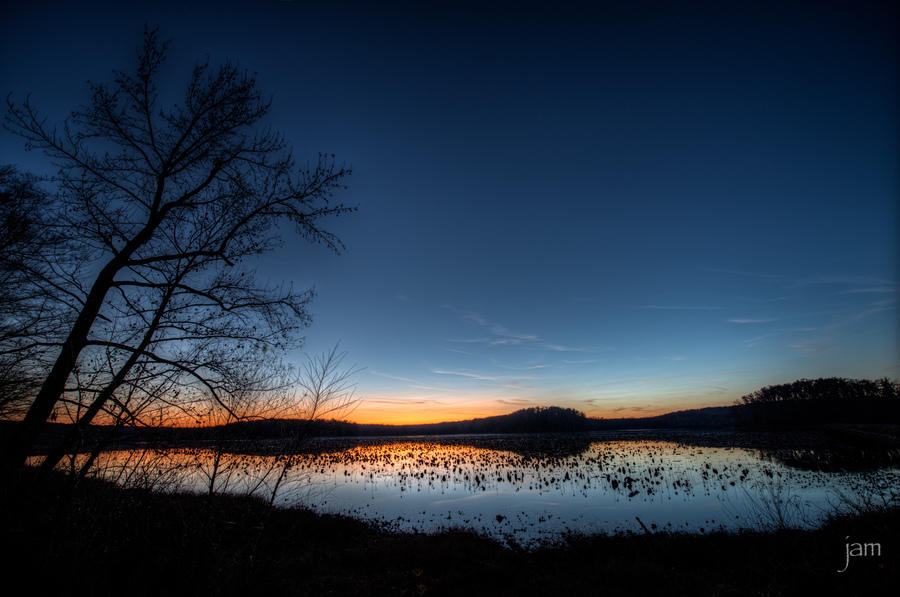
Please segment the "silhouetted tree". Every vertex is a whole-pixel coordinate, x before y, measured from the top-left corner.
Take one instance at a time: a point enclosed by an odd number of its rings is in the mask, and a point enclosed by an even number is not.
[[[803,379],[789,383],[767,386],[743,396],[732,409],[738,425],[753,426],[792,426],[827,423],[896,423],[900,414],[900,383],[886,378],[875,380],[835,378]]]
[[[116,71],[111,84],[91,84],[91,101],[71,114],[61,129],[49,128],[28,99],[18,105],[9,100],[4,126],[59,164],[51,212],[65,231],[66,252],[39,256],[44,275],[24,279],[23,292],[40,295],[56,318],[56,331],[36,328],[27,346],[14,347],[25,368],[44,375],[4,453],[5,465],[16,467],[24,461],[46,420],[64,404],[75,431],[107,415],[149,425],[148,412],[158,421],[199,416],[207,399],[234,415],[231,396],[253,397],[270,389],[265,375],[256,375],[299,341],[296,331],[309,321],[307,306],[312,291],[260,286],[244,265],[248,259],[277,247],[285,224],[292,224],[300,236],[339,252],[341,241],[320,226],[323,218],[353,211],[332,199],[350,171],[322,155],[315,164],[298,168],[283,137],[261,124],[271,105],[257,90],[255,78],[230,63],[214,69],[204,62],[193,69],[181,102],[165,107],[160,102],[159,77],[167,51],[154,30],[146,30],[134,75]],[[51,467],[68,448],[61,444],[44,463]],[[151,405],[135,411],[133,405],[150,400]],[[72,268],[71,255],[79,256]]]
[[[59,328],[59,319],[65,300],[56,290],[48,293],[41,283],[59,277],[59,273],[52,270],[53,266],[71,266],[71,254],[66,250],[64,237],[54,223],[51,199],[36,177],[20,173],[12,166],[0,166],[0,289],[0,413],[0,417],[23,416],[29,399],[40,385],[39,371],[34,365],[43,351],[34,338],[53,336]]]
[[[812,400],[845,401],[883,399],[887,400],[900,398],[900,383],[884,378],[877,380],[833,378],[802,379],[790,383],[766,386],[742,397],[740,401],[744,404],[758,404]]]
[[[254,374],[268,376],[264,383],[256,382],[242,384],[249,388],[267,387],[266,392],[232,393],[228,395],[228,409],[222,409],[215,401],[211,401],[203,422],[210,430],[211,453],[200,454],[197,465],[206,482],[208,494],[227,490],[230,481],[241,469],[247,444],[239,443],[234,450],[235,440],[253,439],[250,423],[267,421],[281,428],[281,432],[268,439],[275,440],[267,452],[273,458],[261,463],[261,467],[255,470],[245,489],[250,495],[261,491],[273,503],[289,472],[295,465],[304,441],[317,432],[316,422],[326,415],[348,415],[357,404],[356,385],[352,378],[361,369],[342,365],[347,352],[340,352],[338,343],[332,349],[319,355],[309,356],[298,372],[283,368],[254,369]],[[285,419],[294,421],[295,425],[285,425]]]
[[[353,376],[361,370],[355,366],[345,367],[343,363],[347,352],[339,352],[339,344],[335,344],[330,350],[319,355],[308,357],[297,381],[299,395],[297,399],[305,424],[295,428],[286,445],[281,446],[278,460],[279,470],[270,491],[269,504],[273,505],[278,493],[288,474],[297,462],[297,453],[303,441],[313,433],[314,429],[310,424],[324,416],[347,415],[359,404],[356,395],[356,384],[352,380]]]

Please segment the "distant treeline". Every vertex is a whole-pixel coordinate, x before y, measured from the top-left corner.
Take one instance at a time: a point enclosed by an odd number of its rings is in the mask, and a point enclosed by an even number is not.
[[[590,419],[590,429],[599,431],[610,430],[649,429],[694,428],[714,429],[729,428],[734,426],[734,418],[731,407],[724,406],[722,407],[709,407],[679,411],[651,417],[606,419],[598,418]]]
[[[879,400],[897,400],[900,396],[900,382],[884,378],[877,380],[834,378],[804,379],[785,384],[767,386],[741,397],[742,404],[759,404],[781,402],[814,400],[819,401],[856,401]]]
[[[791,383],[767,386],[744,396],[732,410],[736,425],[740,427],[764,427],[768,426],[787,427],[833,423],[900,423],[900,383],[885,378],[877,380],[835,378],[799,379]]]
[[[574,409],[549,406],[522,409],[509,414],[461,421],[418,425],[360,425],[360,430],[367,435],[385,435],[396,434],[398,429],[403,428],[403,433],[416,434],[502,433],[572,432],[590,430],[590,421],[584,413]]]
[[[900,383],[886,379],[873,380],[826,378],[813,380],[805,379],[786,384],[767,386],[744,396],[733,406],[711,407],[674,412],[652,417],[608,419],[588,417],[578,410],[553,406],[526,408],[504,415],[460,421],[414,425],[391,425],[363,424],[334,420],[294,420],[286,419],[246,421],[219,427],[195,428],[127,428],[115,430],[118,445],[142,442],[156,442],[176,444],[207,444],[222,441],[243,441],[254,442],[321,437],[531,433],[690,428],[699,429],[752,429],[805,427],[826,424],[900,424]],[[93,425],[85,431],[86,444],[101,440],[114,430]],[[48,424],[45,431],[46,444],[52,444],[54,438],[64,433],[66,425]],[[17,423],[0,422],[0,436]]]
[[[298,434],[310,436],[347,436],[434,435],[509,433],[572,432],[590,430],[591,420],[585,414],[574,409],[551,406],[522,409],[509,414],[461,421],[414,425],[397,425],[363,424],[335,420],[313,421],[263,421],[236,423],[227,427],[236,436],[257,438],[270,437],[288,437]]]
[[[874,380],[826,378],[813,380],[805,379],[786,384],[767,386],[745,396],[734,406],[710,407],[679,411],[651,417],[609,419],[588,417],[581,411],[553,406],[522,409],[509,414],[461,421],[414,425],[390,425],[360,424],[342,421],[265,421],[234,424],[234,430],[253,437],[283,437],[302,429],[304,434],[320,436],[368,436],[564,432],[645,429],[700,428],[708,429],[781,427],[817,425],[825,423],[900,423],[900,383],[886,379]]]

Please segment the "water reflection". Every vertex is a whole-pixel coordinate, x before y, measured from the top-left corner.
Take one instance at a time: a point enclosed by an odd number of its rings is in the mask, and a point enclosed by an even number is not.
[[[493,438],[490,448],[449,442],[417,441],[370,442],[366,445],[307,454],[273,456],[219,453],[203,449],[110,452],[104,456],[97,474],[124,484],[145,484],[158,489],[254,494],[284,506],[301,505],[322,512],[347,514],[392,528],[428,532],[461,527],[522,544],[558,539],[568,532],[593,532],[680,530],[696,532],[817,525],[834,508],[836,496],[888,490],[898,485],[900,473],[896,468],[864,472],[832,472],[796,469],[747,448],[697,446],[668,441],[634,440],[598,441],[568,449],[546,445],[530,451],[502,449],[502,438]],[[520,439],[514,437],[510,446],[521,448]]]

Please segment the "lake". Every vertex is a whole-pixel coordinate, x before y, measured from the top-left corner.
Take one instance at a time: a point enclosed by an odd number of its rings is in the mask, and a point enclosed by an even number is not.
[[[339,439],[317,441],[314,454],[274,455],[217,452],[206,448],[110,451],[101,457],[97,475],[125,484],[167,490],[209,491],[252,494],[273,499],[277,506],[304,506],[323,513],[345,514],[396,530],[430,532],[462,527],[520,546],[557,542],[570,533],[683,531],[699,533],[789,527],[815,527],[830,513],[855,501],[887,499],[900,485],[900,470],[895,465],[867,470],[816,470],[797,466],[798,450],[781,451],[728,445],[701,445],[668,439],[651,432],[562,436],[475,436]],[[800,461],[817,456],[815,449],[807,449]]]

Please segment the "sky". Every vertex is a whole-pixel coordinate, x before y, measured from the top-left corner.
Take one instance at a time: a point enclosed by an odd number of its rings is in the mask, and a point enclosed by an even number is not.
[[[166,83],[180,91],[197,60],[233,61],[257,73],[260,89],[274,99],[268,122],[287,137],[301,161],[326,151],[354,170],[342,199],[359,212],[327,224],[347,244],[340,256],[292,238],[256,266],[261,279],[316,288],[303,349],[287,356],[296,364],[339,343],[357,372],[359,406],[345,418],[362,422],[406,423],[466,419],[547,404],[575,408],[591,416],[632,417],[728,403],[759,387],[806,377],[900,377],[898,131],[896,2],[879,2],[551,3],[311,3],[295,1],[101,3],[35,1],[8,6],[0,34],[0,91],[18,101],[26,96],[55,122],[88,98],[86,80],[109,81],[112,69],[131,69],[145,22],[172,41]],[[52,171],[46,160],[4,130],[0,135],[0,160],[40,174]]]

